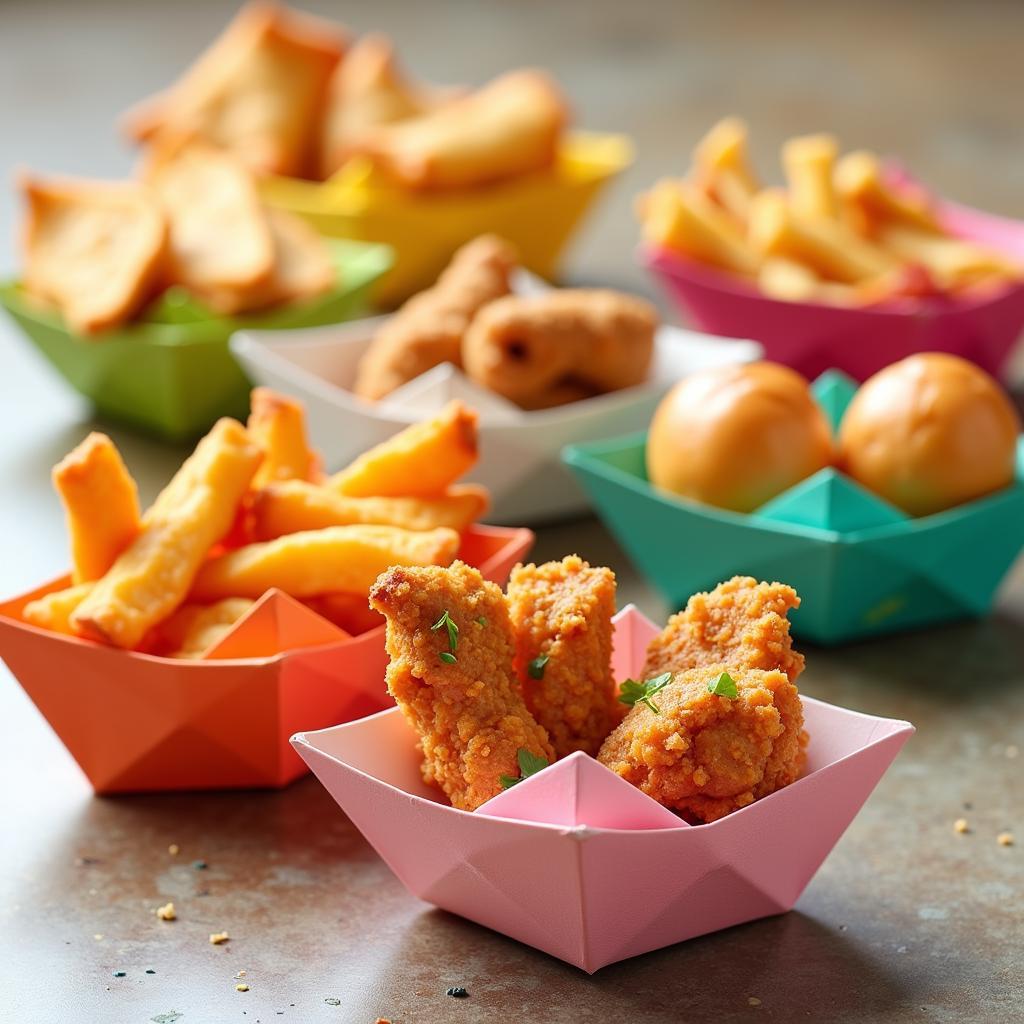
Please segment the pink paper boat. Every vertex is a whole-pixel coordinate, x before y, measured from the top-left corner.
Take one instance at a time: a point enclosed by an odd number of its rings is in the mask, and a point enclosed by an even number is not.
[[[806,774],[793,785],[709,825],[691,826],[584,754],[571,755],[491,800],[474,814],[454,809],[422,781],[413,732],[397,708],[346,725],[293,737],[292,743],[331,794],[408,889],[419,898],[526,943],[592,973],[605,965],[709,932],[790,909],[914,729],[909,723],[863,715],[804,697],[803,704],[811,740]],[[616,616],[615,678],[637,673],[642,667],[644,649],[658,629],[630,605]]]
[[[766,358],[791,366],[812,380],[830,368],[839,369],[860,382],[893,362],[922,351],[950,352],[971,360],[994,376],[1001,377],[1024,327],[1024,281],[983,295],[900,300],[862,309],[771,299],[737,278],[663,249],[640,247],[639,258],[689,318],[702,329],[721,336],[750,338],[763,344]],[[1024,224],[940,200],[936,206],[941,221],[951,234],[984,243],[1024,263]],[[908,180],[896,172],[895,179]]]
[[[390,703],[384,684],[386,663],[383,625],[353,637],[278,590],[268,591],[202,659],[185,661],[120,650],[31,626],[20,617],[27,602],[68,585],[67,576],[0,605],[0,655],[99,793],[284,786],[308,771],[288,740],[299,727],[325,727],[376,712]],[[459,556],[478,567],[487,578],[504,584],[513,565],[525,555],[534,541],[530,530],[474,526],[464,534]]]

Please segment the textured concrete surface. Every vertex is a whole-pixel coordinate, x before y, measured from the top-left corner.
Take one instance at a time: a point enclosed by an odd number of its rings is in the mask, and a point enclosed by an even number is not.
[[[0,680],[0,1021],[147,1022],[175,1010],[184,1024],[233,1021],[452,1022],[884,1021],[997,1022],[1024,1019],[1024,803],[1020,783],[1024,741],[1024,571],[1012,575],[992,619],[829,651],[807,650],[806,693],[869,712],[911,719],[919,730],[792,912],[608,968],[594,977],[411,899],[312,779],[280,792],[94,799],[73,763],[4,668]],[[849,143],[902,154],[919,174],[953,196],[1008,214],[1024,214],[1024,150],[1019,111],[1024,6],[998,3],[725,4],[373,2],[351,1],[336,8],[353,26],[393,31],[414,70],[443,80],[479,81],[498,68],[529,62],[553,66],[576,98],[581,124],[632,131],[642,156],[581,237],[568,276],[649,288],[631,262],[630,196],[657,175],[682,167],[693,138],[720,114],[737,110],[750,118],[766,175],[786,134],[829,127]],[[127,171],[132,157],[116,140],[111,119],[128,103],[165,83],[227,17],[230,3],[0,3],[0,165],[6,181],[16,162],[51,171],[114,175]],[[87,411],[16,338],[8,323],[0,323],[0,537],[0,592],[13,593],[61,571],[66,562],[62,521],[48,482],[49,466],[89,429]],[[599,524],[586,521],[544,530],[536,554],[558,557],[570,549],[619,571],[623,596],[656,617],[665,612]],[[183,453],[112,430],[149,498],[168,476]],[[5,190],[0,198],[0,266],[13,267],[14,204]],[[151,910],[173,899],[180,920],[162,924]],[[223,929],[233,937],[225,946],[210,946],[207,935]],[[1018,846],[997,845],[1002,830],[1016,831]],[[450,985],[466,986],[468,1000],[446,998]],[[958,817],[969,820],[970,834],[953,833]],[[241,969],[250,992],[234,991]]]

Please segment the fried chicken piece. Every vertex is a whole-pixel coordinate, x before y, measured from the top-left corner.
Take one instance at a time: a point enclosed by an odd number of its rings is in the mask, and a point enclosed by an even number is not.
[[[638,701],[601,747],[597,760],[662,804],[700,822],[711,822],[797,780],[804,767],[807,735],[803,728],[802,706],[797,689],[782,671],[707,664],[679,674],[653,697],[658,712]],[[709,690],[726,670],[736,684],[736,697],[719,696]]]
[[[757,582],[753,578],[736,576],[707,593],[693,594],[684,610],[671,617],[665,628],[649,645],[643,676],[647,680],[668,671],[680,672],[705,665],[723,663],[737,669],[781,670],[793,683],[804,669],[804,656],[792,649],[787,611],[800,605],[800,598],[792,587],[778,583]]]
[[[593,756],[618,719],[614,680],[611,672],[612,619],[615,609],[616,582],[614,573],[606,567],[594,568],[574,554],[558,562],[517,566],[512,572],[508,588],[508,599],[516,646],[515,666],[527,707],[548,733],[557,758],[581,750]]]
[[[555,756],[547,735],[527,709],[516,686],[513,665],[514,641],[506,601],[499,587],[483,578],[478,570],[456,560],[449,568],[392,567],[380,576],[370,592],[370,606],[387,617],[386,645],[390,660],[386,677],[389,691],[419,735],[424,760],[422,771],[426,782],[440,786],[456,809],[473,810],[502,791],[501,776],[520,777],[517,755],[521,748],[552,761]]]
[[[472,319],[483,306],[511,291],[510,277],[516,265],[517,257],[512,245],[493,235],[483,235],[462,246],[432,287],[412,297],[377,332],[359,364],[354,390],[357,395],[372,401],[379,400],[408,381],[442,363],[462,364],[461,350],[463,337]]]

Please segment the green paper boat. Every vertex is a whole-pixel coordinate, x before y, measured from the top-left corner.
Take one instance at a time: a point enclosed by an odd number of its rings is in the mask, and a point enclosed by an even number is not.
[[[324,326],[353,318],[365,312],[371,287],[392,263],[391,250],[385,246],[330,240],[329,244],[337,271],[337,285],[325,295],[251,316],[233,317],[216,316],[182,289],[171,289],[146,310],[141,320],[96,338],[83,338],[69,331],[58,313],[38,307],[14,281],[0,284],[0,302],[34,344],[73,388],[91,400],[101,416],[128,423],[173,441],[201,435],[221,414],[245,417],[251,384],[229,352],[228,339],[239,328],[272,329]]]
[[[736,574],[789,583],[799,591],[803,605],[791,615],[795,634],[826,645],[987,613],[998,587],[1024,545],[1024,437],[1018,440],[1016,482],[997,493],[937,514],[913,519],[833,469],[822,470],[746,516],[657,492],[647,480],[645,465],[645,433],[612,440],[568,447],[562,457],[579,478],[601,515],[637,566],[675,609],[692,595]],[[814,383],[815,397],[835,427],[858,386],[850,379],[831,370]]]

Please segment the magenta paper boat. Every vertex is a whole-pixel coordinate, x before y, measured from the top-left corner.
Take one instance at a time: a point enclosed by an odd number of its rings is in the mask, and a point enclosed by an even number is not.
[[[766,358],[791,366],[813,380],[828,369],[837,368],[861,382],[893,362],[922,351],[948,352],[971,360],[995,377],[1002,377],[1024,326],[1024,281],[982,295],[899,300],[867,308],[846,308],[823,304],[782,301],[767,297],[736,277],[662,249],[641,246],[639,258],[697,327],[720,336],[750,338],[763,344]],[[935,203],[940,220],[951,234],[987,244],[1024,264],[1024,224],[944,201]]]
[[[591,973],[606,965],[703,934],[790,909],[913,731],[909,723],[864,715],[804,697],[805,720],[811,737],[806,775],[790,786],[709,825],[691,826],[585,754],[571,755],[491,800],[473,813],[454,809],[422,781],[413,731],[397,708],[345,725],[292,737],[292,744],[342,808],[413,895],[537,948]],[[616,617],[614,666],[617,680],[638,672],[657,627],[630,605]],[[624,865],[641,865],[644,870],[623,870]]]

